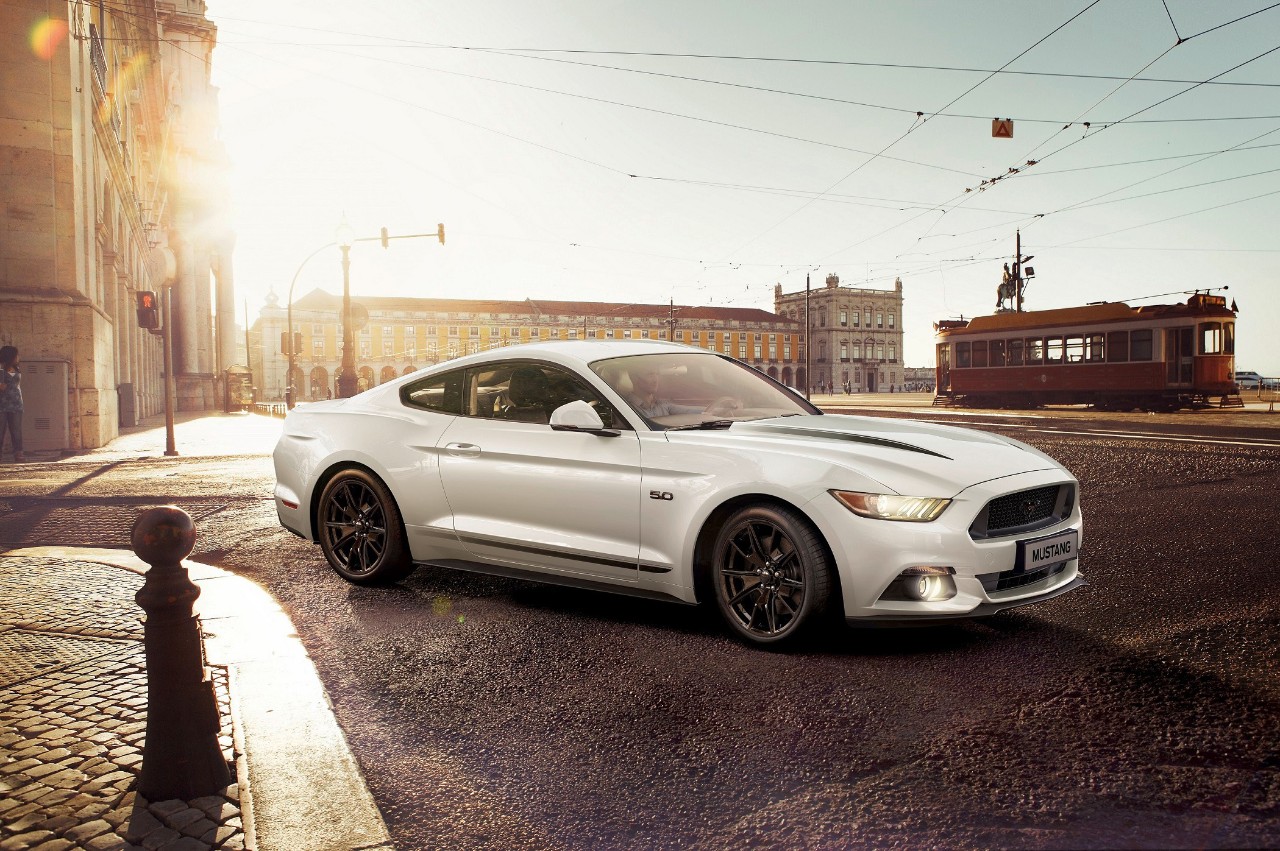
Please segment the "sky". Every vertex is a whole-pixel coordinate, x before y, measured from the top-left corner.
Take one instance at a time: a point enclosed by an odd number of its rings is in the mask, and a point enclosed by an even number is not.
[[[447,232],[444,246],[433,237],[357,243],[351,250],[351,295],[674,303],[773,309],[774,286],[795,293],[835,272],[844,286],[890,289],[902,278],[905,364],[932,366],[934,321],[992,313],[1003,264],[1014,256],[1017,236],[1036,273],[1026,289],[1026,310],[1048,309],[1101,301],[1174,304],[1196,289],[1224,293],[1238,304],[1237,368],[1280,376],[1280,4],[1267,0],[796,0],[751,2],[578,0],[370,0],[364,3],[208,0],[208,17],[219,27],[211,78],[219,90],[222,140],[229,154],[238,311],[254,319],[267,297],[343,288],[335,232],[344,218],[357,237]],[[993,118],[1013,119],[1013,138],[993,138]]]

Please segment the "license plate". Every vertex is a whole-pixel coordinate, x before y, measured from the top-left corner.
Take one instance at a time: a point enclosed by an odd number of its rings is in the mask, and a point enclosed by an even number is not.
[[[1032,571],[1045,566],[1066,561],[1078,557],[1078,530],[1071,529],[1041,538],[1018,542],[1016,570],[1019,572]]]

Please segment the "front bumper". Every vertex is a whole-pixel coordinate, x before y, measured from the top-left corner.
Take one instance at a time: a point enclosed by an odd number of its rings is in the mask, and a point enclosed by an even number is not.
[[[1025,534],[974,540],[968,529],[989,501],[1001,495],[1062,483],[1078,484],[1062,469],[1051,469],[1005,477],[964,489],[941,517],[929,523],[909,523],[866,519],[853,514],[827,494],[807,505],[831,547],[839,574],[845,618],[852,623],[932,621],[986,616],[1005,609],[1051,599],[1086,584],[1079,571],[1079,554],[1042,570],[1040,574],[1014,583],[996,583],[996,575],[1019,576],[1016,566],[1018,542],[1083,527],[1078,496],[1069,516],[1054,525]],[[907,568],[922,566],[950,568],[956,592],[951,598],[939,601],[906,600],[888,590]]]

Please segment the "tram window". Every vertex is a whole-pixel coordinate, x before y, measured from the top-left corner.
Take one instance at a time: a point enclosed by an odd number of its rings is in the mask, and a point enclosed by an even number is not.
[[[1042,363],[1043,359],[1043,341],[1040,339],[1035,339],[1027,338],[1024,344],[1025,361],[1026,365],[1038,365]]]
[[[1234,355],[1234,323],[1224,323],[1224,354]]]
[[[1090,362],[1103,362],[1105,359],[1105,337],[1101,334],[1094,334],[1088,336],[1086,340],[1087,348],[1086,359]]]
[[[990,352],[989,357],[991,367],[1000,367],[1005,365],[1005,354],[1004,349],[1005,341],[1001,340],[994,340],[989,342],[989,348]]]
[[[1083,361],[1084,357],[1084,338],[1081,336],[1069,336],[1065,338],[1065,354],[1067,363],[1079,363]]]
[[[972,344],[972,365],[975,367],[986,367],[988,364],[988,356],[987,341],[977,341]]]
[[[1205,355],[1223,354],[1224,342],[1222,322],[1200,323],[1200,349],[1199,354]]]
[[[1019,339],[1008,340],[1008,365],[1013,366],[1021,366],[1023,363],[1023,340]]]
[[[1046,338],[1045,355],[1045,362],[1048,364],[1059,364],[1063,362],[1063,337],[1050,337]]]
[[[971,347],[969,342],[958,342],[956,345],[956,368],[968,368],[971,364]]]
[[[1128,361],[1128,340],[1129,334],[1125,331],[1114,331],[1107,334],[1107,358],[1108,362],[1124,362]]]
[[[1152,361],[1152,329],[1131,331],[1130,345],[1130,359],[1134,361]]]

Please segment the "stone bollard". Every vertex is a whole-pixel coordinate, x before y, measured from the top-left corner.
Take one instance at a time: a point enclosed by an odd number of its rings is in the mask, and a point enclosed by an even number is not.
[[[135,554],[151,566],[135,599],[147,614],[144,633],[148,686],[147,726],[138,792],[149,801],[176,799],[188,800],[220,792],[232,782],[227,763],[218,741],[220,722],[213,682],[207,674],[199,625],[192,607],[200,592],[181,563],[194,547],[196,531],[190,516],[175,506],[146,509],[133,523],[131,541]]]

